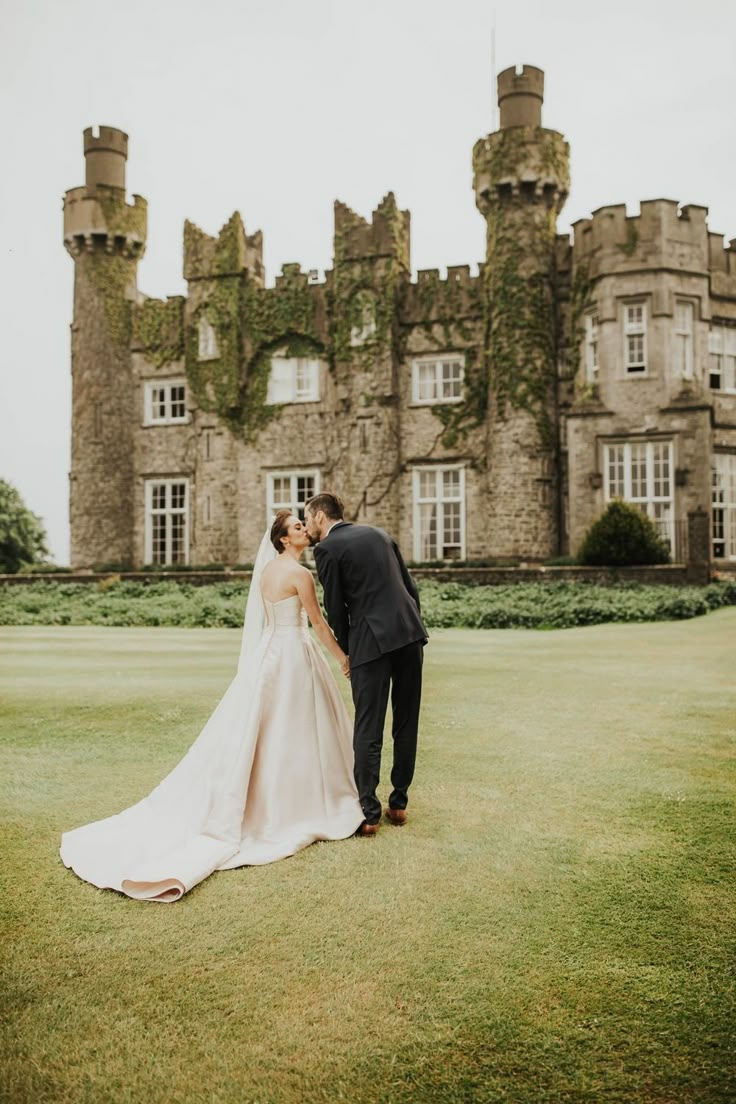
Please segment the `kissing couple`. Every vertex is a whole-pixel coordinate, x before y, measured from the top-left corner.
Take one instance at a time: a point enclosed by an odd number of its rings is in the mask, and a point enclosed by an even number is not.
[[[395,541],[383,529],[345,522],[343,504],[337,495],[322,492],[305,503],[303,520],[289,510],[279,510],[261,542],[249,589],[237,673],[196,740],[176,766],[147,797],[120,813],[62,834],[60,854],[65,865],[94,886],[114,889],[139,900],[174,902],[216,870],[270,863],[291,855],[316,841],[377,834],[383,809],[377,797],[385,717],[390,690],[392,709],[393,763],[386,820],[403,826],[415,763],[426,628],[421,621],[419,595]],[[351,722],[325,658],[309,632],[308,621],[351,683],[356,718]],[[298,561],[312,544],[328,620],[322,615],[311,572]]]

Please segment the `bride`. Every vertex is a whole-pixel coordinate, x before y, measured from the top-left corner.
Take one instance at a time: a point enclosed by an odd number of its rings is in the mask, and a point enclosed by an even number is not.
[[[353,776],[352,726],[328,665],[309,633],[307,616],[320,640],[350,677],[349,663],[321,613],[311,573],[298,562],[310,542],[304,524],[288,510],[280,510],[260,545],[249,594],[237,673],[200,734],[181,761],[147,797],[123,812],[62,834],[60,854],[65,865],[98,888],[112,888],[139,900],[174,902],[214,871],[269,863],[289,856],[318,840],[339,840],[354,834],[364,820]]]

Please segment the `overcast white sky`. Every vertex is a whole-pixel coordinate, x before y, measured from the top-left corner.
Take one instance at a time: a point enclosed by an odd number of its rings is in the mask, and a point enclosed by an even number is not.
[[[708,206],[710,229],[736,237],[736,3],[732,0],[619,0],[612,4],[572,0],[198,0],[0,0],[0,130],[4,163],[0,179],[0,305],[3,313],[0,364],[0,476],[13,482],[46,524],[55,561],[67,562],[71,384],[69,340],[74,265],[63,249],[61,203],[64,191],[85,182],[81,132],[87,125],[110,124],[129,132],[128,189],[149,199],[149,248],[139,270],[139,287],[149,295],[181,294],[181,233],[186,216],[212,234],[239,208],[249,231],[263,229],[268,283],[286,261],[321,269],[331,266],[333,200],[338,197],[366,217],[389,189],[412,214],[412,258],[415,269],[478,262],[484,255],[484,224],[472,197],[471,151],[474,141],[492,129],[491,28],[495,10],[497,71],[520,62],[536,65],[547,73],[543,125],[562,131],[572,146],[572,192],[559,222],[561,232],[602,204],[625,202],[632,214],[641,199],[664,197]]]

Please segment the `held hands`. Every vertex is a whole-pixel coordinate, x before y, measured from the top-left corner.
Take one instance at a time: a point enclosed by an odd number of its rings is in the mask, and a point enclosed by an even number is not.
[[[344,676],[349,680],[350,678],[350,664],[348,656],[344,656],[341,662],[341,670]]]

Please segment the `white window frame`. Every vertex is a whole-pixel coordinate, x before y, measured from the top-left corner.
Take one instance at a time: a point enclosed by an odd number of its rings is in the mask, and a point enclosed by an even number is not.
[[[605,441],[603,447],[604,494],[606,503],[618,498],[641,509],[654,523],[661,538],[675,551],[675,496],[674,443],[672,439],[658,438],[654,440],[639,438],[628,438]],[[634,463],[641,469],[643,463],[645,494],[635,493]],[[666,450],[666,479],[668,494],[656,489],[665,482],[662,459],[662,450]]]
[[[647,302],[641,299],[623,301],[623,355],[624,371],[627,376],[642,376],[647,374]],[[637,359],[630,359],[630,339],[641,339],[641,357]],[[641,321],[631,318],[630,311],[635,308],[641,308]]]
[[[585,360],[586,382],[595,384],[598,380],[599,370],[599,358],[598,354],[599,338],[599,317],[597,312],[591,312],[585,315]]]
[[[694,373],[694,338],[695,308],[692,300],[677,298],[674,304],[674,326],[676,374],[679,378],[692,381]],[[684,312],[684,325],[679,316],[679,312]]]
[[[198,360],[202,361],[218,359],[220,355],[216,330],[210,321],[207,317],[200,317],[198,321]]]
[[[736,394],[736,328],[717,323],[712,323],[709,334],[709,375],[708,380],[710,389],[719,393]],[[717,388],[713,386],[713,378],[718,377],[720,384]]]
[[[144,387],[144,425],[161,425],[186,424],[190,420],[187,408],[187,383],[185,377],[165,380],[146,380]],[[172,391],[174,387],[182,387],[184,391],[183,401],[184,407],[184,415],[176,415],[172,413],[173,406]],[[157,414],[157,408],[161,400],[154,398],[157,391],[163,391],[163,403],[165,411],[163,415]]]
[[[464,397],[465,369],[465,358],[464,354],[447,353],[443,355],[424,356],[413,358],[412,363],[412,403],[416,405],[443,405],[463,402]],[[448,375],[450,382],[459,384],[459,394],[448,396],[443,395],[446,367],[459,368],[459,374]],[[434,383],[432,395],[428,397],[421,394],[422,386],[421,378],[423,369],[427,370],[434,368]]]
[[[190,481],[187,476],[161,478],[157,477],[146,479],[144,492],[145,510],[144,538],[145,546],[145,564],[156,563],[166,565],[177,563],[189,564],[190,553]],[[170,518],[175,515],[184,517],[183,538],[183,558],[173,560],[173,536],[171,523],[166,526],[164,558],[154,560],[153,537],[153,515],[165,515]],[[184,485],[184,505],[180,507],[171,507],[171,488],[175,485]],[[154,487],[165,486],[166,505],[162,508],[153,509],[153,497]]]
[[[272,354],[269,375],[266,403],[270,405],[285,405],[297,403],[319,402],[321,397],[321,382],[323,361],[315,357],[288,357],[282,349]]]
[[[465,466],[461,464],[449,465],[420,465],[412,469],[413,531],[413,558],[415,562],[450,559],[443,554],[446,546],[444,540],[444,508],[446,504],[460,502],[460,542],[451,546],[459,548],[459,554],[456,558],[463,561],[466,557],[466,493]],[[421,506],[432,503],[437,506],[436,525],[436,543],[433,555],[427,556],[423,555],[421,521]],[[444,472],[459,471],[459,489],[457,495],[445,497],[442,486],[442,479]],[[429,497],[421,495],[421,474],[429,472],[435,475],[434,495]]]
[[[736,561],[736,452],[718,452],[713,454],[711,460],[712,482],[712,545],[714,558]]]
[[[266,519],[268,525],[278,509],[290,509],[296,514],[303,513],[303,504],[312,496],[320,493],[321,479],[319,469],[289,469],[267,472],[267,488]],[[313,479],[314,490],[300,502],[298,487],[298,481],[300,479]],[[276,499],[274,489],[276,479],[283,480],[289,480],[290,484],[288,498],[283,495]]]

